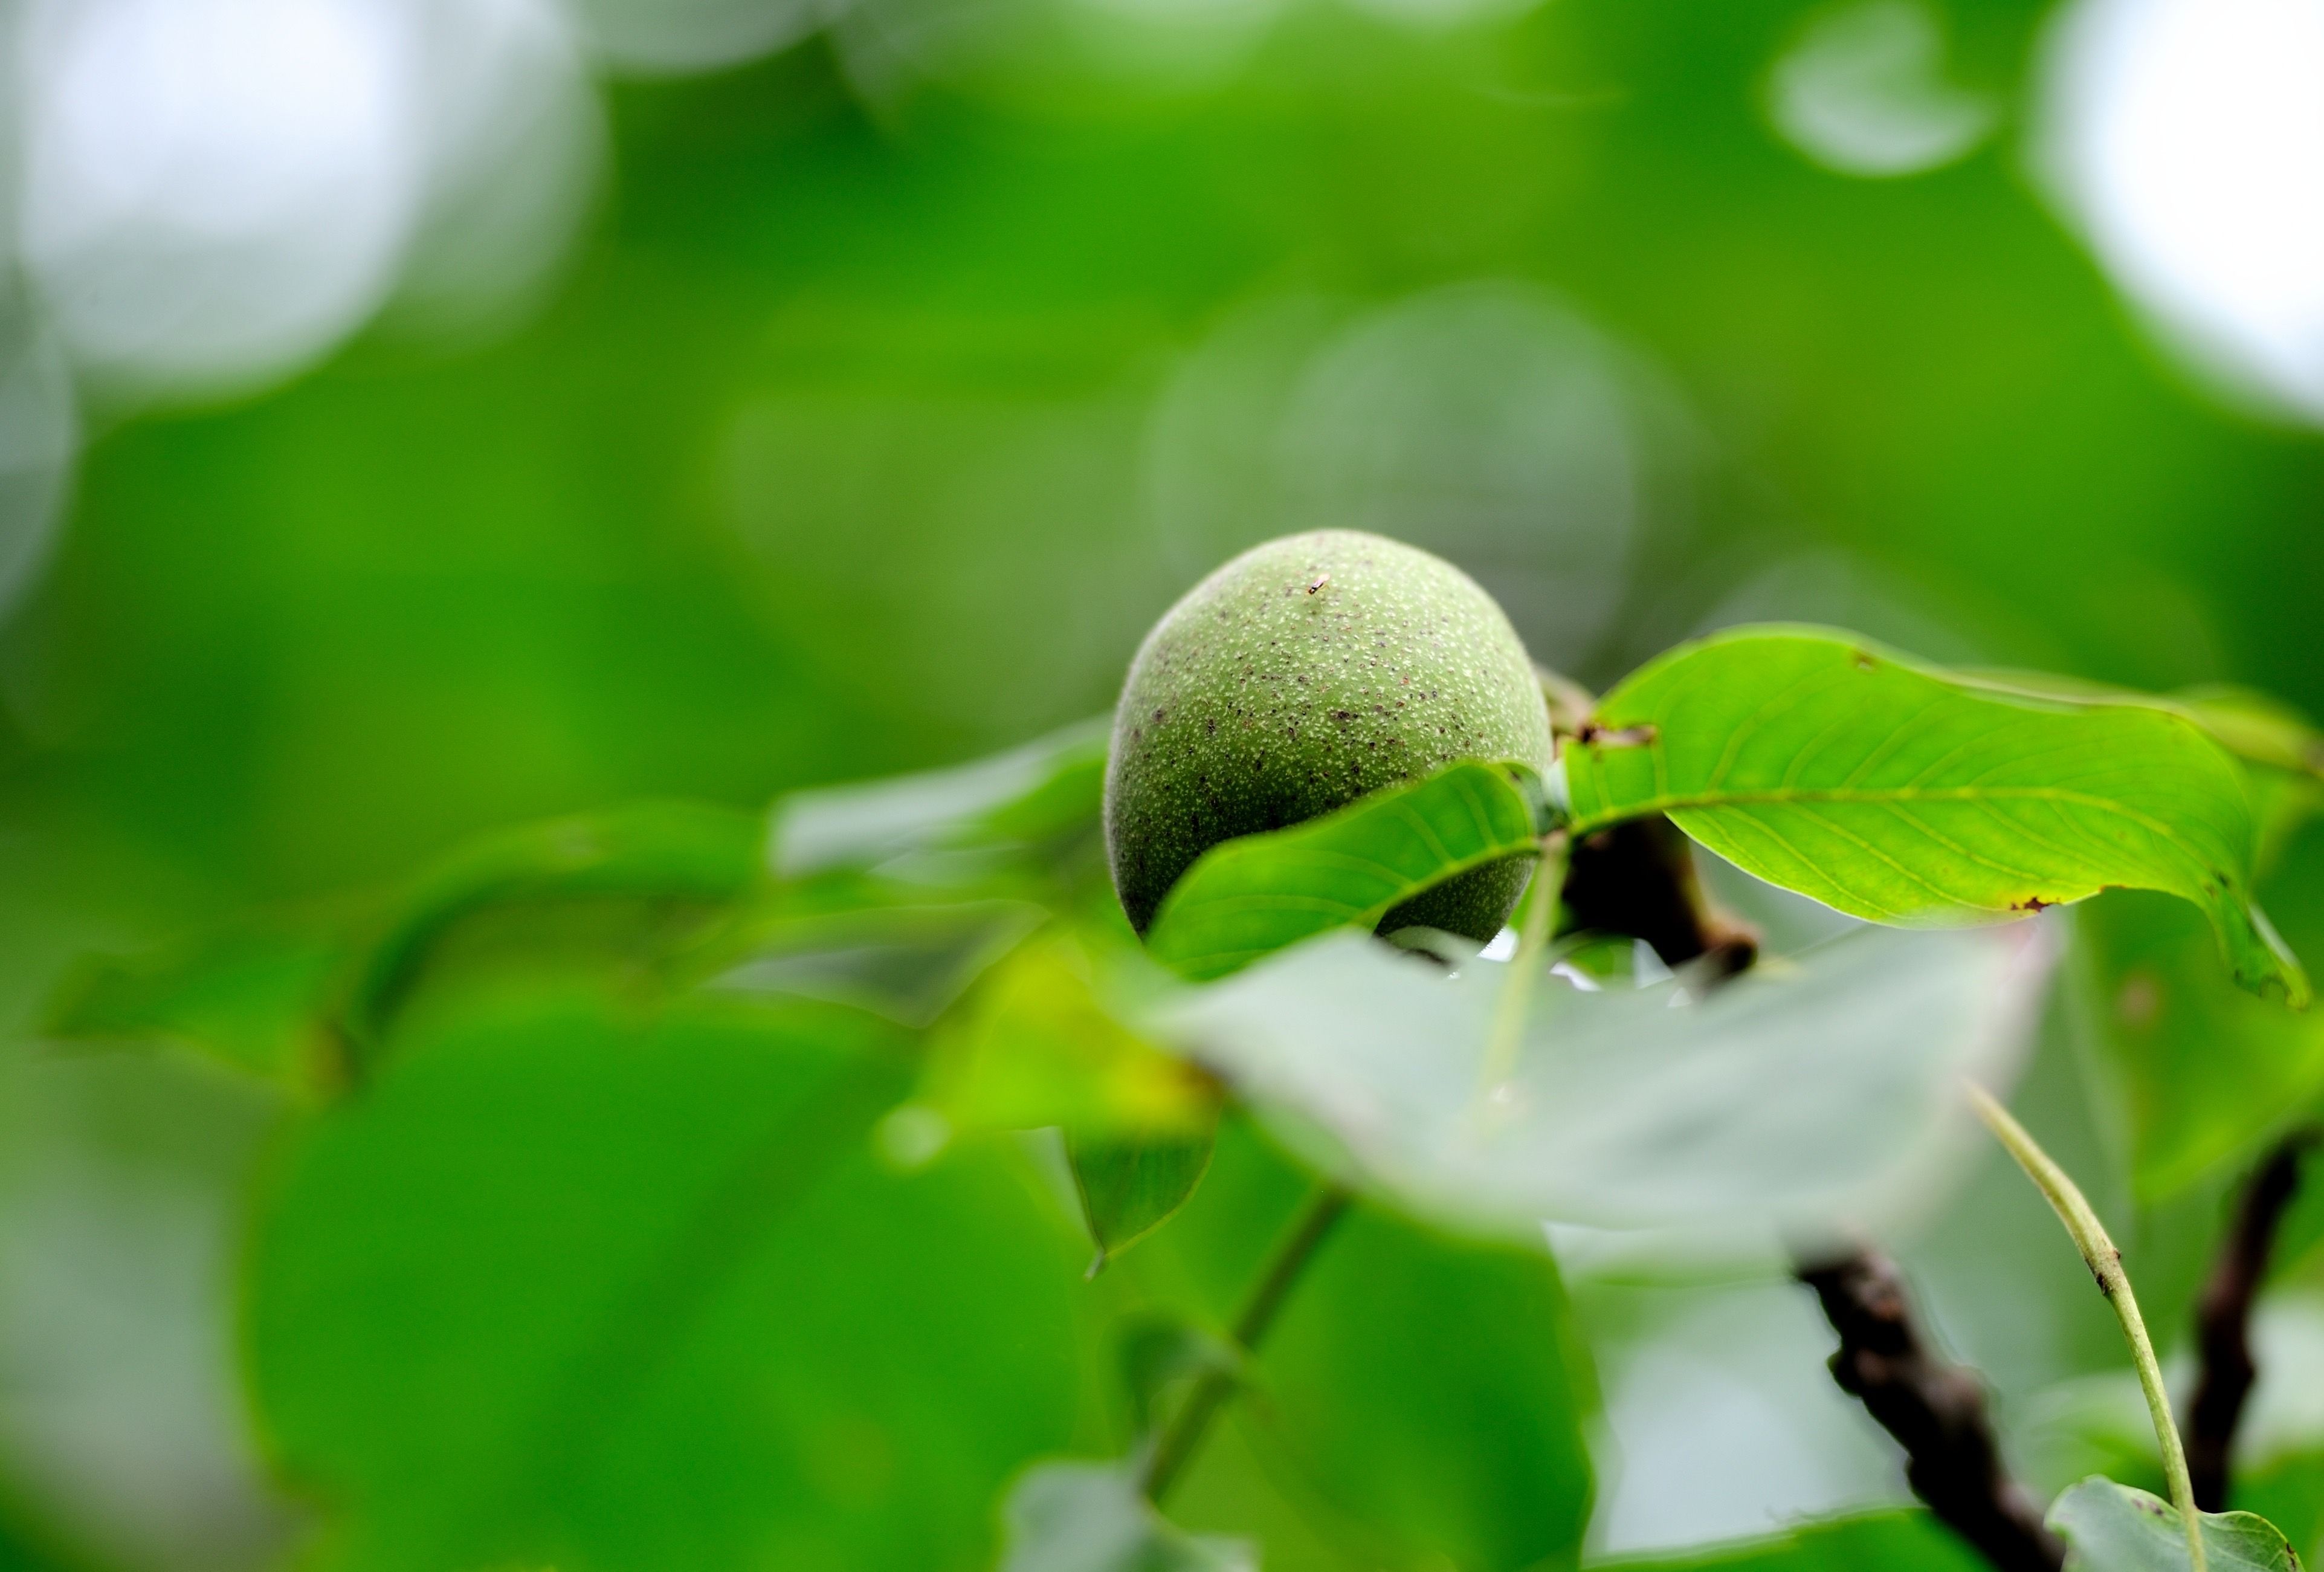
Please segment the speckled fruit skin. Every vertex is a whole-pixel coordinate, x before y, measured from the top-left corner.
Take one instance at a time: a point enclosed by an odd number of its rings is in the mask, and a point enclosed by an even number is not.
[[[1546,770],[1553,747],[1546,708],[1523,644],[1495,601],[1462,572],[1428,552],[1368,532],[1325,530],[1273,540],[1228,562],[1187,594],[1151,631],[1131,664],[1114,722],[1105,788],[1105,835],[1116,890],[1133,928],[1145,933],[1167,890],[1208,847],[1234,837],[1277,829],[1331,811],[1372,791],[1420,778],[1454,761],[1517,759]],[[1405,902],[1380,929],[1422,924],[1486,941],[1499,930],[1522,892],[1531,860],[1516,858],[1474,870]]]

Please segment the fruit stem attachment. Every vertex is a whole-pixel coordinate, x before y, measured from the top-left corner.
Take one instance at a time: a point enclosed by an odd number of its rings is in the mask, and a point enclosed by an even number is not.
[[[1554,830],[1541,837],[1538,861],[1521,914],[1517,946],[1510,959],[1480,1063],[1479,1094],[1488,1101],[1514,1071],[1531,997],[1542,967],[1540,963],[1552,938],[1568,863],[1569,837],[1564,830]]]
[[[1255,1354],[1302,1272],[1351,1203],[1350,1191],[1328,1180],[1314,1191],[1267,1260],[1231,1330],[1240,1365]],[[1158,1505],[1203,1439],[1210,1424],[1243,1379],[1240,1367],[1213,1367],[1204,1372],[1157,1438],[1142,1468],[1141,1486],[1147,1498]]]
[[[2186,1458],[2157,1359],[2117,1249],[2080,1189],[1997,1099],[1972,1082],[1967,1091],[1977,1114],[2045,1197],[2067,1229],[2122,1326],[2153,1423],[2172,1500],[2182,1521],[2192,1572],[2208,1572],[2207,1555]]]

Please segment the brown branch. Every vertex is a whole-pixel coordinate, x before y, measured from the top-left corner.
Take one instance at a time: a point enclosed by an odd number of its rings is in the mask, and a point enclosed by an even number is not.
[[[1984,1390],[1975,1375],[1932,1355],[1914,1324],[1903,1280],[1894,1263],[1873,1251],[1864,1248],[1832,1262],[1799,1267],[1798,1278],[1815,1290],[1841,1345],[1830,1363],[1834,1378],[1904,1447],[1908,1484],[1934,1516],[1971,1545],[1999,1572],[2058,1572],[2064,1563],[2064,1546],[2046,1529],[2034,1500],[2006,1474],[1987,1417]]]
[[[2279,1225],[2300,1184],[2302,1154],[2324,1137],[2324,1133],[2311,1127],[2295,1132],[2279,1142],[2247,1181],[2233,1223],[2199,1300],[2197,1314],[2200,1368],[2187,1414],[2186,1446],[2195,1503],[2204,1512],[2227,1511],[2233,1442],[2256,1372],[2247,1336],[2252,1304],[2265,1275]]]
[[[1723,978],[1748,969],[1757,954],[1756,934],[1711,908],[1700,885],[1689,840],[1665,818],[1654,816],[1618,824],[1579,839],[1572,846],[1563,894],[1570,928],[1643,939],[1673,968],[1709,957],[1712,972]]]

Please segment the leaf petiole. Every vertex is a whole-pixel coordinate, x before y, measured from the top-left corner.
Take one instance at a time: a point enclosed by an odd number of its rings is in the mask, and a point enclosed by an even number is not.
[[[1569,839],[1565,832],[1558,829],[1542,837],[1538,864],[1525,904],[1517,942],[1495,1012],[1480,1070],[1480,1093],[1488,1102],[1514,1069],[1533,988],[1541,968],[1540,962],[1553,935],[1568,860]]]
[[[1245,1356],[1255,1353],[1302,1271],[1348,1207],[1351,1197],[1348,1189],[1329,1181],[1318,1187],[1272,1252],[1231,1331],[1237,1351]],[[1238,1369],[1222,1367],[1206,1370],[1157,1440],[1140,1473],[1145,1495],[1157,1505],[1194,1454],[1216,1414],[1242,1379]]]
[[[2172,1497],[2182,1522],[2192,1572],[2209,1572],[2200,1517],[2196,1506],[2188,1466],[2158,1361],[2116,1247],[2080,1188],[2001,1104],[1981,1087],[1969,1082],[1968,1095],[1979,1117],[2045,1197],[2066,1227],[2121,1323],[2153,1420]]]

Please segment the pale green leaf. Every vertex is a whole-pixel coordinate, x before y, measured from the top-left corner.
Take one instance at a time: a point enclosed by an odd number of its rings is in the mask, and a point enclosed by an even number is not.
[[[2047,1521],[2070,1545],[2067,1572],[2186,1572],[2191,1564],[2181,1518],[2170,1503],[2107,1479],[2092,1478],[2069,1488],[2052,1507]],[[2260,1516],[2240,1512],[2202,1515],[2204,1546],[2211,1572],[2299,1572],[2301,1561],[2282,1534]]]
[[[1538,782],[1522,764],[1462,762],[1412,785],[1369,796],[1332,815],[1277,832],[1232,840],[1208,851],[1169,892],[1148,937],[1151,953],[1182,975],[1199,981],[1222,976],[1265,955],[1336,927],[1371,927],[1406,900],[1462,873],[1534,851],[1539,831]]]
[[[1576,832],[1660,811],[1706,846],[1757,876],[1869,920],[1912,927],[2006,920],[2118,887],[2156,889],[2192,902],[2210,919],[2238,981],[2305,1003],[2308,983],[2251,901],[2255,834],[2248,791],[2237,764],[2195,721],[2164,707],[2035,698],[1949,677],[1854,636],[1814,628],[1742,629],[1679,647],[1628,678],[1601,701],[1586,733],[1563,753],[1564,791]]]
[[[1322,1161],[1350,1163],[1374,1182],[1437,1216],[1526,1232],[1543,1217],[1612,1228],[1821,1229],[1868,1223],[1927,1204],[1960,1156],[1977,1150],[1959,1101],[1962,1078],[2005,1084],[2026,1046],[2047,972],[2042,930],[1913,933],[1865,929],[1784,966],[1765,966],[1700,997],[1682,981],[1631,991],[1582,992],[1541,977],[1503,1075],[1489,1068],[1499,1008],[1516,966],[1481,961],[1453,975],[1357,934],[1328,936],[1265,962],[1172,1008],[1165,1025]]]
[[[1120,1462],[1053,1461],[1030,1468],[1009,1493],[1003,1510],[1005,1538],[1000,1572],[1259,1572],[1257,1548],[1240,1540],[1189,1534],[1163,1518],[1140,1494],[1132,1468]]]

